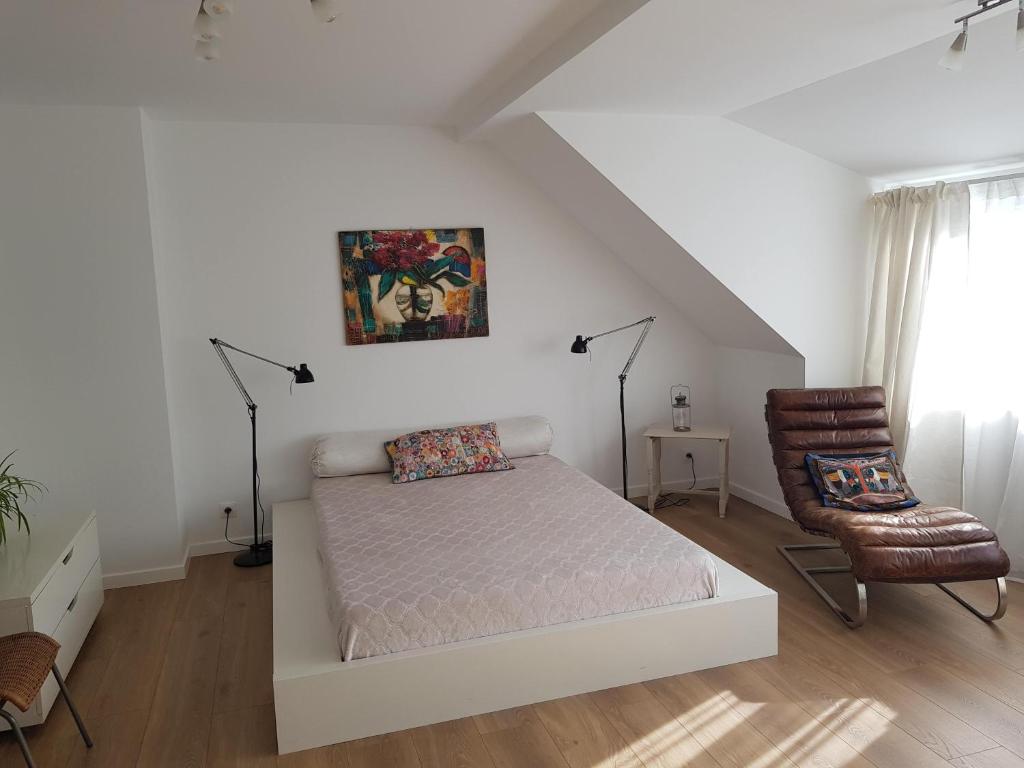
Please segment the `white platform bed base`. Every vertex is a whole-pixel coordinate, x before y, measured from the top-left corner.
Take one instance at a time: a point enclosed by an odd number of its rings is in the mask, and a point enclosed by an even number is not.
[[[317,553],[317,526],[309,500],[274,505],[273,627],[274,661],[273,680],[279,754],[287,753],[626,684],[777,654],[777,594],[717,557],[720,596],[684,604],[627,613],[345,662],[339,660],[337,637],[327,615],[327,600]]]

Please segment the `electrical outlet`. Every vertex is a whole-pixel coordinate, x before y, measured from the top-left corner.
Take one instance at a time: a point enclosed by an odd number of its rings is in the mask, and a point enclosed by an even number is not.
[[[222,515],[231,517],[234,513],[235,509],[235,502],[228,501],[226,502],[221,502],[219,512]]]
[[[693,459],[693,455],[691,452],[687,452],[685,455],[686,458],[691,460]]]

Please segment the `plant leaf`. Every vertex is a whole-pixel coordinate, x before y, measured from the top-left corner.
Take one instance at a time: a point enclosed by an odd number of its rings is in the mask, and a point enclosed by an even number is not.
[[[444,256],[440,258],[427,263],[427,270],[429,275],[434,276],[441,272],[450,266],[453,261],[453,256]]]
[[[424,268],[423,265],[414,265],[413,271],[418,281],[416,285],[423,285],[429,283],[430,276]]]
[[[26,532],[30,532],[29,520],[22,510],[21,506],[22,502],[32,499],[46,490],[41,483],[16,476],[13,472],[13,451],[0,460],[0,546],[7,541],[6,520],[15,520],[19,532],[24,524]]]
[[[464,287],[471,284],[471,281],[460,275],[449,270],[437,276],[436,279],[445,279],[455,287]]]
[[[395,283],[396,277],[396,272],[393,270],[388,270],[381,275],[378,290],[378,301],[382,301],[385,297],[392,289]]]

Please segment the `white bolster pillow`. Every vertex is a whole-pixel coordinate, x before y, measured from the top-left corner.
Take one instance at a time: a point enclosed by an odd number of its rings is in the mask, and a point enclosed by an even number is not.
[[[384,443],[402,434],[406,434],[415,430],[378,430],[337,432],[318,437],[313,446],[311,461],[313,473],[318,477],[334,477],[391,472],[391,462],[384,448]],[[504,454],[510,459],[549,453],[553,439],[553,432],[549,421],[543,416],[527,416],[496,420],[498,437]]]

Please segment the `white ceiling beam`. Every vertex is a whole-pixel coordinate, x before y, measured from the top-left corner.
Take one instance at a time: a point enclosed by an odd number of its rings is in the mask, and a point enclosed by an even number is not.
[[[456,122],[456,134],[460,140],[470,139],[482,128],[539,83],[647,4],[651,0],[606,0],[571,30],[539,54],[530,60],[484,98],[465,111]]]

